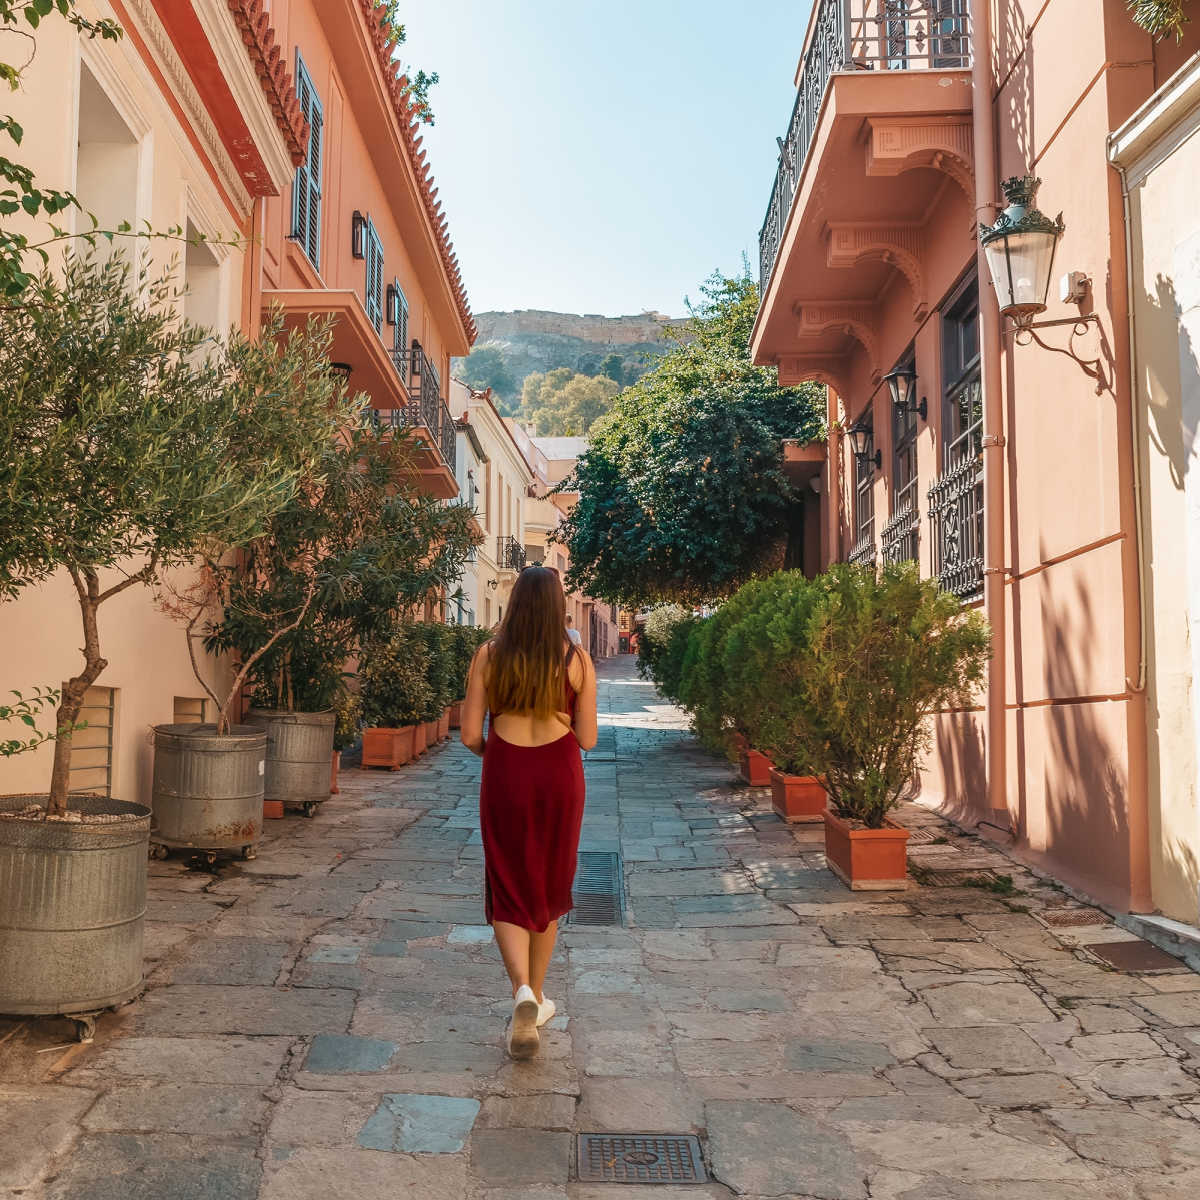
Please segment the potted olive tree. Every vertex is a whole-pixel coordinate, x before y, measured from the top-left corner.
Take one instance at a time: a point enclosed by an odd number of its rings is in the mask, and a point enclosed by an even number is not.
[[[873,568],[839,564],[813,582],[812,592],[797,603],[786,666],[763,682],[772,689],[787,687],[794,696],[787,716],[795,725],[790,745],[808,770],[820,766],[832,809],[824,813],[827,861],[831,869],[854,889],[884,889],[905,887],[907,831],[889,819],[889,814],[912,790],[922,756],[927,752],[931,737],[930,720],[936,712],[969,704],[984,675],[990,651],[990,636],[983,617],[940,589],[935,580],[921,579],[914,564],[887,565],[877,574]]]
[[[411,623],[399,623],[388,637],[375,639],[363,648],[359,671],[363,725],[363,768],[378,766],[395,770],[425,750],[425,714],[431,702],[431,691],[428,680],[428,657],[423,638]]]
[[[266,776],[266,803],[299,807],[309,816],[328,795],[335,733],[335,705],[344,686],[347,665],[364,644],[390,629],[406,610],[456,577],[474,541],[465,506],[444,504],[420,489],[410,441],[403,431],[381,430],[362,416],[361,401],[355,401],[355,418],[327,442],[313,471],[229,570],[223,613],[209,628],[208,647],[258,658],[249,678],[252,705],[245,720],[269,730]],[[262,653],[265,636],[303,602],[311,582],[316,588],[300,622]]]
[[[71,796],[69,784],[71,745],[86,693],[107,667],[102,645],[102,607],[129,589],[151,583],[168,567],[186,568],[207,541],[235,542],[252,537],[293,488],[315,444],[312,424],[280,404],[297,359],[235,335],[222,341],[180,319],[171,276],[134,275],[119,253],[100,263],[90,256],[67,256],[60,271],[45,270],[0,317],[0,426],[17,453],[0,456],[0,594],[7,597],[61,572],[70,582],[79,606],[81,629],[61,631],[66,640],[82,637],[83,661],[58,698],[48,793],[0,799],[0,857],[22,856],[25,869],[0,872],[0,1013],[89,1013],[127,1001],[142,988],[142,930],[150,808],[106,796]]]

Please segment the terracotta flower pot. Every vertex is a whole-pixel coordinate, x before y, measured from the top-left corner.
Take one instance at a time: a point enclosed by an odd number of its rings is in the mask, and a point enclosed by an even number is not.
[[[413,757],[418,757],[426,751],[428,747],[427,732],[427,725],[424,723],[418,723],[410,727],[413,731],[414,736]]]
[[[785,774],[772,766],[769,772],[773,807],[776,813],[786,820],[796,822],[814,822],[822,820],[827,806],[828,797],[823,785],[817,777]]]
[[[340,794],[340,789],[338,785],[338,777],[340,766],[341,751],[333,750],[331,760],[331,779],[330,790],[331,794]]]
[[[394,771],[411,760],[414,755],[414,726],[395,728],[371,728],[363,731],[362,767],[386,767]]]
[[[750,786],[761,787],[769,785],[772,765],[769,759],[759,751],[752,749],[747,749],[741,753],[739,757],[741,778]]]
[[[450,729],[461,729],[461,717],[462,701],[459,701],[450,706]]]
[[[439,740],[443,740],[448,739],[451,726],[451,711],[450,707],[446,707],[438,723]]]
[[[426,740],[427,747],[431,748],[435,746],[439,743],[439,722],[435,720],[425,722]]]
[[[889,820],[879,829],[853,826],[830,809],[824,813],[827,864],[834,873],[853,890],[904,890],[907,886],[907,862],[906,849],[909,831]]]

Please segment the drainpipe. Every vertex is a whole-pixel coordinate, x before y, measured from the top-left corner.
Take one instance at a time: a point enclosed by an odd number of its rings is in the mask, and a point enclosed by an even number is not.
[[[984,607],[992,632],[992,653],[988,669],[986,701],[987,805],[992,812],[1007,811],[1006,695],[1006,613],[1004,513],[1005,497],[1005,451],[1001,357],[1001,320],[984,253],[977,241],[983,420],[984,517]],[[990,46],[991,4],[972,4],[972,103],[976,218],[979,223],[992,223],[998,193]],[[1017,831],[1010,815],[1010,825],[1015,839]]]

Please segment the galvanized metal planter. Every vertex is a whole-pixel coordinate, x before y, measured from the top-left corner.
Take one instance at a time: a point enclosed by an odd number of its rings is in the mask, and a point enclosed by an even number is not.
[[[260,728],[244,725],[233,726],[229,734],[219,736],[214,725],[168,724],[155,726],[152,842],[158,847],[205,851],[212,862],[218,851],[236,851],[250,858],[262,832],[267,734]]]
[[[102,814],[114,819],[102,824],[0,818],[0,1014],[77,1015],[82,1036],[90,1036],[95,1012],[131,1001],[143,988],[143,924],[146,905],[147,849],[151,812],[145,806],[99,796],[72,797],[69,809],[87,814]],[[11,811],[46,801],[44,796],[0,797],[0,810]]]
[[[246,723],[266,730],[268,738],[266,764],[265,799],[281,801],[286,807],[299,808],[309,817],[330,794],[330,767],[335,732],[336,716],[333,712],[311,713],[250,709],[245,718]]]

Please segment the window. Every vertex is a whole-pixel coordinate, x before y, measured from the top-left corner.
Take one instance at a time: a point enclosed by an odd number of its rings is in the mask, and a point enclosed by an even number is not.
[[[115,716],[115,689],[93,686],[85,694],[79,720],[87,725],[72,735],[69,765],[70,784],[69,791],[73,794],[101,794],[111,797]]]
[[[365,303],[367,314],[377,331],[382,333],[383,321],[383,252],[381,240],[369,216],[366,222],[364,243],[366,275],[365,280]]]
[[[302,114],[309,123],[309,140],[306,161],[298,168],[293,187],[292,222],[292,236],[299,243],[312,264],[319,269],[320,262],[321,186],[322,156],[323,110],[314,86],[297,50],[296,61],[296,90]]]
[[[855,543],[848,558],[851,563],[875,564],[874,515],[874,493],[875,471],[873,431],[873,420],[869,408],[859,420],[868,430],[867,445],[870,453],[861,458],[854,456],[854,480],[855,496],[854,511]]]
[[[896,410],[893,405],[892,426],[893,460],[891,486],[891,518],[881,532],[881,555],[886,562],[916,561],[918,554],[919,525],[917,479],[917,412]],[[900,365],[913,369],[912,358]]]
[[[200,724],[204,722],[206,713],[206,700],[202,697],[176,697],[173,702],[173,722],[177,724]]]
[[[101,230],[115,230],[124,222],[136,228],[139,220],[138,200],[140,159],[140,141],[85,62],[80,69],[77,153],[75,191],[83,210],[76,227],[89,230],[92,222],[86,214],[94,216]],[[136,257],[136,239],[114,238],[111,242],[100,237],[97,241],[97,258],[105,259],[123,246]]]
[[[184,274],[186,289],[183,304],[184,316],[193,323],[215,331],[222,330],[224,323],[222,313],[221,267],[211,246],[200,240],[200,232],[189,218],[186,224],[187,243],[184,255]]]
[[[977,281],[971,278],[945,308],[941,324],[943,353],[942,442],[943,471],[929,491],[928,499],[934,570],[943,588],[965,599],[975,599],[983,590],[983,538],[982,403],[978,327]]]

